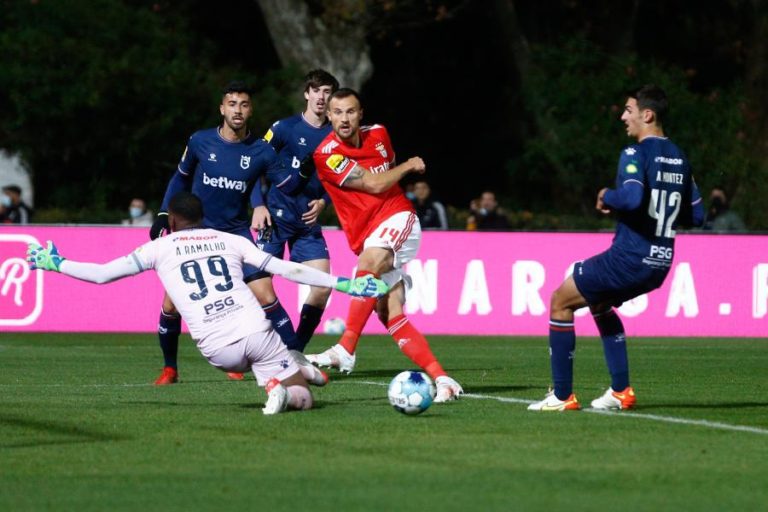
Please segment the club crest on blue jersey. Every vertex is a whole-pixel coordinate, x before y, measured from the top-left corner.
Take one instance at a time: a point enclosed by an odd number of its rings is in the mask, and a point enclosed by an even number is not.
[[[240,163],[240,167],[245,170],[249,168],[250,166],[251,156],[249,156],[241,155]]]

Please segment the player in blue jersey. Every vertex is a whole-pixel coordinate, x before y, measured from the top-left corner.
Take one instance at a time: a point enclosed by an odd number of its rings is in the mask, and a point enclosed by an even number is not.
[[[204,227],[240,235],[252,241],[251,228],[255,221],[267,215],[258,181],[268,173],[278,179],[291,173],[284,168],[274,149],[268,144],[248,131],[247,123],[252,113],[251,89],[243,82],[231,82],[223,91],[220,109],[223,121],[220,126],[196,132],[191,136],[177,169],[168,185],[158,217],[150,231],[150,238],[154,239],[164,234],[168,228],[167,206],[171,198],[183,190],[190,191],[200,198],[204,206]],[[177,362],[178,341],[181,328],[181,318],[166,293],[163,303],[158,329],[160,344],[164,357],[164,370],[155,383],[159,385],[171,384],[178,381]],[[270,288],[260,287],[256,277],[259,269],[245,265],[244,279],[255,295],[275,329],[283,337],[294,335],[290,319]],[[252,217],[248,215],[249,204],[255,208]],[[292,182],[287,189],[301,184]],[[229,374],[233,378],[243,378],[237,374]]]
[[[610,248],[606,251],[576,264],[572,273],[551,296],[549,338],[553,388],[543,400],[529,405],[528,410],[545,411],[579,410],[580,405],[572,389],[575,345],[574,310],[589,306],[602,339],[605,357],[611,377],[611,385],[603,395],[590,403],[594,409],[629,409],[635,405],[635,393],[629,382],[629,371],[624,328],[614,308],[626,301],[660,287],[672,266],[676,228],[680,225],[702,225],[704,218],[704,208],[686,155],[664,135],[662,122],[668,110],[668,100],[663,90],[653,85],[646,85],[629,93],[621,119],[626,125],[627,134],[639,141],[623,149],[620,157],[615,189],[603,188],[597,195],[596,208],[604,213],[616,212],[617,218],[616,233]]]
[[[285,167],[293,170],[293,174],[286,177],[284,172],[268,172],[269,189],[266,197],[272,229],[260,232],[270,236],[261,236],[257,243],[260,249],[282,259],[287,245],[291,260],[326,272],[330,271],[329,251],[318,222],[318,217],[329,201],[321,184],[314,172],[313,152],[317,146],[330,132],[332,128],[326,116],[326,106],[329,96],[338,89],[339,83],[333,75],[321,69],[309,71],[304,80],[304,98],[307,105],[302,113],[275,122],[263,137],[277,151]],[[304,350],[320,321],[331,291],[320,287],[311,287],[301,311],[299,324],[294,337],[286,337],[282,340],[296,356]],[[263,272],[257,278],[272,291],[272,275]]]

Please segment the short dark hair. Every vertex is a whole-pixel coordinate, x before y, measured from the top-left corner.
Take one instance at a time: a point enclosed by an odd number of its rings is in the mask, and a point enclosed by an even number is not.
[[[304,92],[308,92],[310,88],[317,88],[323,86],[331,86],[333,93],[339,89],[339,82],[332,74],[322,69],[315,69],[310,71],[305,75],[304,82]]]
[[[653,84],[647,84],[631,90],[627,93],[628,97],[633,98],[637,101],[638,107],[640,110],[649,109],[655,113],[657,120],[657,124],[662,125],[666,118],[669,110],[669,105],[666,93],[660,87]]]
[[[232,93],[242,93],[247,94],[252,97],[253,93],[253,88],[243,81],[239,80],[234,80],[226,84],[222,91],[222,97]]]
[[[358,92],[350,88],[341,88],[336,91],[329,97],[328,104],[334,99],[343,99],[351,96],[356,98],[362,107],[362,101],[360,96]]]
[[[21,196],[22,190],[18,185],[13,184],[2,187],[2,190],[14,193]]]
[[[191,223],[197,223],[203,220],[203,208],[202,201],[195,195],[186,191],[181,191],[172,197],[168,205],[168,209],[169,213],[179,217]]]

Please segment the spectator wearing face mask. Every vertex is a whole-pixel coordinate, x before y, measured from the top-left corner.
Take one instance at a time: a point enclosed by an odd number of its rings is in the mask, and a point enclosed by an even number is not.
[[[470,214],[467,220],[467,230],[496,231],[508,230],[510,226],[505,213],[499,206],[494,191],[486,190],[481,195],[479,199],[473,200],[470,204]]]
[[[747,231],[744,222],[736,212],[730,209],[729,203],[726,195],[723,189],[715,186],[710,193],[710,204],[709,208],[703,229],[712,231],[717,233],[732,232],[740,232]]]
[[[122,225],[133,226],[144,226],[142,227],[152,226],[154,219],[154,215],[152,211],[147,209],[145,201],[139,198],[134,198],[129,205],[129,218],[122,221]]]
[[[22,191],[20,187],[16,185],[7,185],[2,188],[2,194],[0,194],[0,222],[11,224],[29,224],[32,214],[32,210],[29,206],[25,204],[21,197]]]

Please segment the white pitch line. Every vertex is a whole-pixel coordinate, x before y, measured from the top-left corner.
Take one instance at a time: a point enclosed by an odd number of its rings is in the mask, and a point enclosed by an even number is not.
[[[768,430],[757,427],[730,424],[705,420],[683,418],[626,411],[608,411],[585,408],[583,412],[616,417],[647,419],[653,421],[668,423],[698,426],[714,429],[743,432],[768,435]],[[50,388],[83,387],[101,388],[116,387],[154,387],[152,383],[79,384],[43,383],[35,383],[31,384],[0,384],[0,388],[25,386],[23,387],[46,387]],[[535,402],[535,400],[468,393],[464,393],[462,397],[485,400],[492,400],[504,403],[511,403],[527,405]],[[335,383],[372,385],[386,387],[386,383],[370,381],[335,381]]]
[[[609,411],[586,408],[582,412],[604,415],[613,417],[638,418],[667,423],[690,425],[699,426],[713,429],[746,432],[758,434],[768,435],[768,429],[741,425],[737,425],[711,421],[707,420],[691,419],[626,411]],[[476,399],[493,400],[506,403],[529,404],[536,402],[532,400],[510,397],[500,397],[498,396],[466,393],[461,396]],[[378,382],[368,381],[359,381],[360,383],[368,385],[387,386],[387,384]]]

